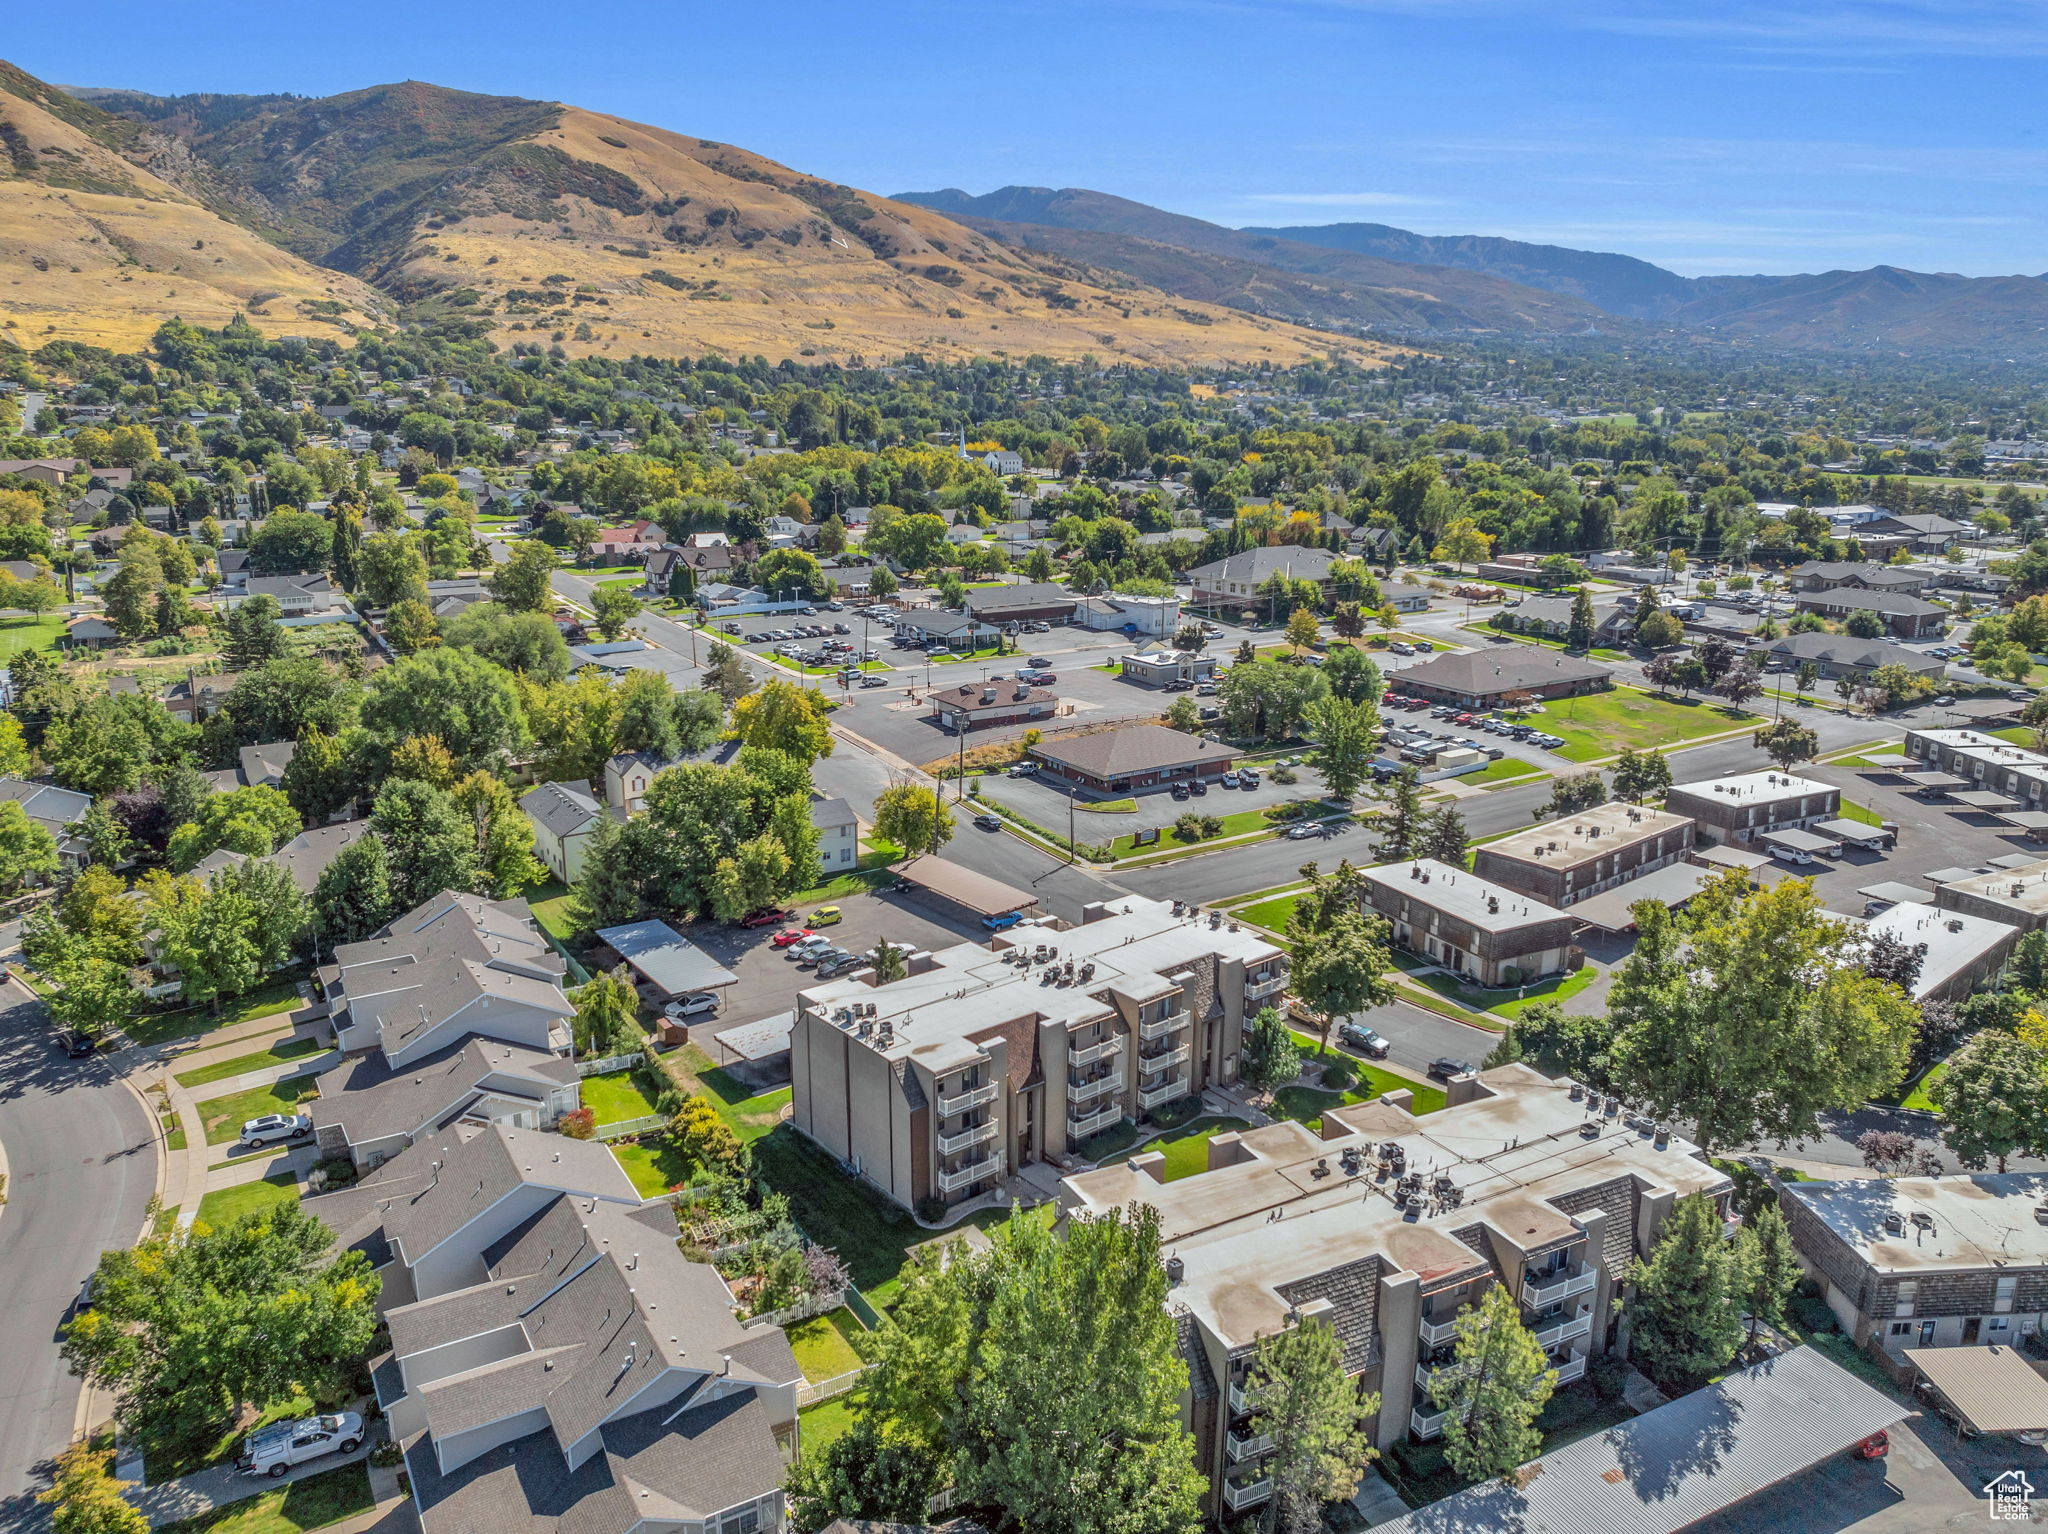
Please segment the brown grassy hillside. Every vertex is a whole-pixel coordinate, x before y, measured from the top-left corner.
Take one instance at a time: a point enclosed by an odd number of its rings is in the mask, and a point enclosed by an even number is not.
[[[272,333],[311,333],[339,321],[360,325],[393,308],[367,285],[349,276],[312,265],[197,205],[152,174],[122,158],[91,132],[90,107],[61,119],[15,89],[12,75],[0,72],[0,332],[27,347],[62,338],[121,349],[135,347],[171,314],[216,327],[239,311]]]

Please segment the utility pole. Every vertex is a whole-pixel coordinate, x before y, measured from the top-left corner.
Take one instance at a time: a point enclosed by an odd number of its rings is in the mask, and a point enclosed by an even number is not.
[[[1067,794],[1069,805],[1069,852],[1068,861],[1071,866],[1076,860],[1075,801],[1075,792],[1072,787],[1067,787]]]

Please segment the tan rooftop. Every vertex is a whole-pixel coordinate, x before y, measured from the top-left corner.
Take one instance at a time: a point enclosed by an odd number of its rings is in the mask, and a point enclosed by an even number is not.
[[[1690,817],[1646,806],[1611,803],[1532,827],[1509,837],[1486,843],[1489,855],[1541,863],[1545,866],[1569,868],[1611,854],[1637,841],[1653,838],[1689,823]]]
[[[2005,1173],[1893,1179],[1861,1178],[1787,1185],[1787,1189],[1877,1270],[1898,1273],[1999,1267],[2010,1272],[2048,1264],[2048,1223],[2037,1217],[2037,1210],[2048,1203],[2048,1173]]]

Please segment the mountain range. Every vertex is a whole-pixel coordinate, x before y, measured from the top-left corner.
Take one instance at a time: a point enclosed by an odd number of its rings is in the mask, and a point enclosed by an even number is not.
[[[28,347],[61,338],[132,348],[172,314],[214,326],[240,310],[266,331],[303,334],[418,318],[468,324],[502,342],[537,341],[581,352],[749,355],[875,361],[913,351],[956,357],[995,353],[1176,364],[1240,361],[1291,364],[1319,356],[1384,357],[1385,346],[1158,289],[1123,272],[999,242],[935,213],[802,173],[740,148],[550,102],[475,94],[410,81],[321,98],[203,94],[168,98],[112,89],[62,89],[0,64],[0,333]]]
[[[978,197],[956,189],[897,195],[1015,244],[1071,253],[1092,263],[1138,273],[1171,292],[1196,287],[1234,303],[1302,323],[1403,328],[1398,312],[1439,321],[1434,330],[1492,318],[1500,328],[1580,329],[1727,340],[1777,348],[1868,350],[1929,349],[2036,355],[2048,354],[2048,277],[2021,275],[1977,278],[1914,272],[1891,266],[1816,274],[1684,277],[1634,257],[1482,236],[1429,236],[1374,223],[1232,229],[1087,189],[1010,186]],[[1551,308],[1525,296],[1507,315],[1479,303],[1532,292],[1552,295]],[[1457,285],[1464,276],[1490,278],[1496,285],[1479,291]],[[1245,273],[1244,264],[1270,268],[1262,279]],[[1388,311],[1384,320],[1368,316],[1376,305]]]

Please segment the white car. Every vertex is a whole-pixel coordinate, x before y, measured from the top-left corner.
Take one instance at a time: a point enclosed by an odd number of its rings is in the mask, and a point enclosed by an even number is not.
[[[313,1126],[309,1116],[302,1114],[269,1114],[247,1121],[242,1127],[240,1138],[243,1144],[253,1147],[259,1147],[274,1142],[302,1140],[312,1132]]]
[[[353,1453],[363,1442],[363,1420],[357,1413],[336,1413],[271,1424],[250,1433],[237,1460],[237,1468],[245,1475],[281,1477],[300,1464],[334,1453]]]
[[[1289,828],[1286,833],[1287,838],[1296,840],[1318,838],[1323,835],[1323,828],[1317,824],[1298,824]]]
[[[694,993],[668,1002],[663,1008],[664,1016],[678,1020],[710,1015],[716,1012],[718,1005],[718,997],[709,993]]]
[[[807,957],[814,957],[817,953],[834,945],[831,939],[815,934],[812,937],[791,945],[783,951],[786,959],[797,960]]]

